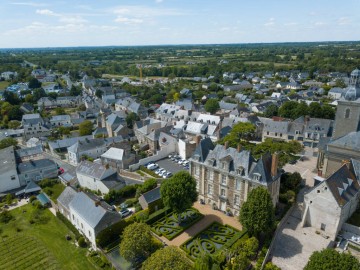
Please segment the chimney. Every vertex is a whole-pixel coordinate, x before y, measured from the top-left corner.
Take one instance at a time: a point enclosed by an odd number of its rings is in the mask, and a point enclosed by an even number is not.
[[[224,145],[225,149],[228,149],[229,143],[227,140]]]
[[[199,135],[195,136],[196,147],[197,146],[200,144],[201,140],[202,137]]]
[[[242,145],[239,143],[237,146],[237,152],[240,153],[242,148]]]
[[[346,165],[349,169],[350,167],[350,160],[342,160],[342,165]]]
[[[272,155],[271,171],[271,176],[274,177],[277,175],[278,163],[278,155],[279,154],[275,153],[273,154]]]
[[[100,206],[101,202],[97,200],[96,202],[95,200],[95,207],[96,207]]]

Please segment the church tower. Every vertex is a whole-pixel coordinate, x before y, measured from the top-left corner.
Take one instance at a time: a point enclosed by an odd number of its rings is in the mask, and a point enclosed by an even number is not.
[[[345,135],[351,132],[358,131],[360,130],[360,69],[356,69],[351,73],[350,84],[346,90],[345,94],[338,102],[337,110],[335,119],[335,123],[333,135],[332,139],[336,139]]]

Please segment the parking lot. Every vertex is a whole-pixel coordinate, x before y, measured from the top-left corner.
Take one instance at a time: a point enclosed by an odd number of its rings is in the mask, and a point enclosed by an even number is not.
[[[174,174],[180,171],[185,170],[184,166],[183,166],[172,161],[168,158],[167,158],[160,160],[156,162],[159,166],[161,168],[163,168],[169,172],[172,172],[170,173]]]

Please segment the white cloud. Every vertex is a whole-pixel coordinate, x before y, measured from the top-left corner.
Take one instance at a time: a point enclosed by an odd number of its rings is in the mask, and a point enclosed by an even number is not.
[[[274,26],[275,24],[275,19],[273,18],[271,18],[263,25],[267,27]]]
[[[134,24],[139,24],[143,23],[143,20],[142,19],[134,18],[130,18],[119,16],[114,20],[114,21],[118,23],[129,24],[136,25]]]
[[[322,26],[327,25],[327,23],[320,21],[319,22],[315,22],[314,25],[317,26]]]
[[[352,21],[347,17],[341,17],[343,18],[339,18],[337,22],[339,26],[340,25],[347,25],[351,24]]]
[[[284,23],[284,26],[296,26],[300,24],[296,22],[287,22],[289,23]]]
[[[134,17],[151,17],[170,16],[177,16],[186,15],[186,13],[177,9],[160,8],[160,7],[156,8],[144,6],[119,6],[114,8],[109,12],[119,15],[126,15],[130,14]]]
[[[49,16],[55,16],[56,14],[52,11],[48,9],[37,9],[36,12],[36,14],[44,15]]]
[[[162,0],[157,0],[154,2],[158,3],[162,3],[164,1]]]
[[[59,20],[59,21],[65,23],[74,24],[85,23],[89,21],[85,19],[80,16],[61,16]]]
[[[16,5],[21,5],[26,6],[39,7],[48,6],[48,4],[43,3],[27,2],[13,2],[9,4]]]

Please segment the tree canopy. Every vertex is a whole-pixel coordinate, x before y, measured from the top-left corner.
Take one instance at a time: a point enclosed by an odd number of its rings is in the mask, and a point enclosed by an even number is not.
[[[34,78],[31,78],[28,84],[28,87],[31,89],[39,88],[41,87],[41,83],[38,79]]]
[[[135,122],[140,120],[139,116],[135,113],[134,112],[130,112],[126,117],[126,119],[127,127],[132,128],[133,128],[133,125]]]
[[[83,122],[79,124],[79,134],[80,136],[91,135],[92,133],[93,125],[91,121],[90,120],[87,120],[83,121]]]
[[[2,149],[6,148],[10,146],[15,146],[17,145],[17,141],[13,138],[7,138],[0,140],[0,149]]]
[[[169,246],[158,250],[154,253],[144,262],[142,266],[142,270],[180,270],[185,270],[192,269],[192,266],[189,260],[179,248],[173,246]]]
[[[207,100],[204,107],[206,111],[212,114],[216,113],[220,108],[219,103],[216,99],[210,99],[208,100]]]
[[[133,223],[125,228],[123,232],[122,239],[120,245],[120,253],[122,257],[129,261],[133,263],[138,260],[144,260],[149,257],[151,253],[157,249],[158,247],[153,236],[152,237],[151,231],[149,225],[142,223]]]
[[[239,143],[243,145],[245,144],[246,145],[248,141],[254,138],[255,136],[255,132],[256,128],[253,124],[249,123],[240,122],[236,124],[235,124],[229,134],[224,137],[220,142],[220,143],[224,144],[222,143],[228,142],[230,147],[232,147],[236,148]]]
[[[325,249],[321,251],[316,251],[311,255],[307,264],[303,270],[326,270],[330,269],[345,270],[356,270],[360,269],[360,263],[355,257],[350,254],[344,253],[340,253],[333,249]]]
[[[241,206],[239,220],[243,227],[248,231],[250,235],[260,235],[260,233],[267,233],[271,232],[274,227],[275,217],[275,212],[271,197],[268,191],[263,187],[257,187],[250,192],[248,196],[247,201]]]
[[[173,176],[162,184],[160,190],[162,199],[165,206],[169,207],[176,212],[179,216],[179,222],[180,220],[180,214],[188,208],[191,207],[196,200],[198,195],[196,189],[196,181],[188,172],[184,171],[180,171]]]
[[[321,105],[316,102],[312,102],[309,106],[304,102],[288,101],[284,103],[278,110],[278,115],[285,118],[295,119],[307,115],[311,117],[316,118],[334,119],[335,115],[335,110],[331,106],[327,104]],[[269,112],[265,112],[266,117],[272,117],[271,112],[270,106]]]

